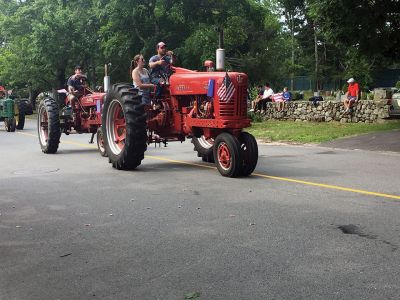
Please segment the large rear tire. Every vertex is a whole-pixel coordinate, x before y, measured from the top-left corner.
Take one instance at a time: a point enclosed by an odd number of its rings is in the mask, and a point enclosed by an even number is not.
[[[18,105],[19,114],[18,115],[17,124],[16,128],[19,130],[23,130],[25,122],[25,117],[27,109],[26,104],[22,102]]]
[[[114,84],[107,94],[103,109],[102,122],[102,126],[104,146],[110,162],[114,168],[122,170],[131,170],[140,165],[144,157],[144,153],[147,148],[147,137],[146,128],[147,130],[146,116],[144,106],[141,102],[141,97],[136,89],[127,84]]]
[[[211,139],[206,139],[203,134],[202,136],[198,138],[194,136],[192,138],[192,142],[194,145],[194,150],[198,152],[197,153],[198,157],[202,157],[202,160],[206,162],[214,163],[214,155],[213,153],[214,139],[210,138]]]
[[[216,165],[218,170],[222,176],[229,177],[236,177],[240,175],[242,167],[242,161],[241,157],[240,144],[237,138],[231,134],[225,132],[218,135],[215,140],[214,147],[214,156]]]
[[[60,128],[59,109],[57,102],[53,99],[49,97],[41,101],[38,107],[38,113],[37,124],[39,141],[41,148],[44,153],[52,154],[57,152],[60,141],[61,132]]]
[[[241,175],[243,176],[247,176],[251,174],[254,170],[257,164],[258,160],[258,147],[255,137],[250,134],[246,132],[241,132],[240,136],[239,137],[240,146],[242,161],[242,166]]]

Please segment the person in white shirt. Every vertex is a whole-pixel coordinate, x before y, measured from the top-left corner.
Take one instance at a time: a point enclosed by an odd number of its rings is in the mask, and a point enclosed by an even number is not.
[[[272,97],[273,99],[274,92],[270,86],[271,85],[267,82],[265,85],[265,89],[261,100],[258,103],[258,110],[260,110],[262,114],[266,112],[266,103],[268,102],[272,102]]]

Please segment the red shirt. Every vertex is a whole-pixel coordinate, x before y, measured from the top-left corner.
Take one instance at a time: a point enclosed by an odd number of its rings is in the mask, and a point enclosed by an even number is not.
[[[352,83],[354,84],[349,84],[348,89],[348,96],[355,97],[358,95],[359,91],[359,87],[358,83]]]

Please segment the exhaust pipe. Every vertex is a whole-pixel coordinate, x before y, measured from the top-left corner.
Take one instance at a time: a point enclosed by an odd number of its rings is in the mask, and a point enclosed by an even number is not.
[[[224,43],[223,30],[224,29],[220,29],[219,32],[219,47],[216,51],[216,69],[217,71],[221,71],[225,70],[225,51],[223,41]]]
[[[110,78],[110,76],[108,76],[108,67],[111,66],[111,63],[107,64],[105,64],[105,68],[104,85],[104,92],[108,92],[110,88],[111,83]]]

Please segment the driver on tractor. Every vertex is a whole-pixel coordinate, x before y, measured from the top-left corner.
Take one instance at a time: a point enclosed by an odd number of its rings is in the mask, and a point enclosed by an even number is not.
[[[74,106],[74,101],[78,99],[83,95],[86,84],[85,85],[87,77],[82,73],[82,69],[78,64],[75,68],[75,74],[73,75],[69,78],[67,83],[68,87],[68,99],[69,103],[73,108]]]
[[[162,85],[168,84],[168,79],[172,72],[170,67],[173,63],[174,55],[172,51],[167,51],[166,44],[163,42],[159,42],[156,47],[157,55],[152,56],[149,61],[151,83],[157,85],[156,92],[156,97],[161,97],[162,93]]]

